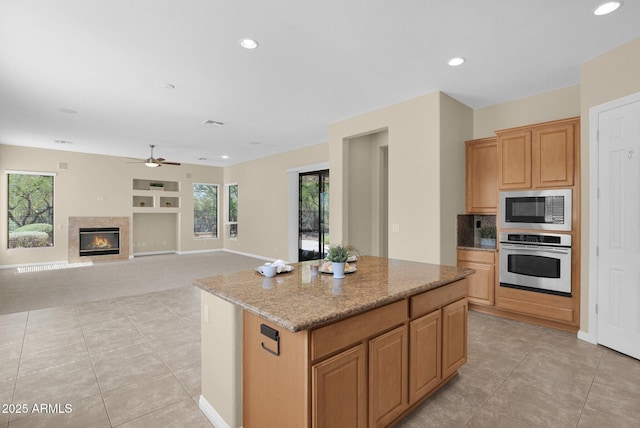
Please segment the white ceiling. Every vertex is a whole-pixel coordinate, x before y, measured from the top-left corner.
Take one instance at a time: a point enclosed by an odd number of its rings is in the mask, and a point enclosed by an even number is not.
[[[447,0],[41,0],[0,0],[0,144],[5,144],[143,158],[148,156],[150,143],[156,145],[155,155],[171,161],[219,166],[228,165],[328,141],[328,124],[398,102],[440,90],[471,107],[476,108],[579,84],[580,64],[640,36],[640,0],[624,0],[623,7],[609,16],[596,17],[591,12],[602,0]],[[261,46],[251,51],[239,47],[240,38],[255,38]],[[464,56],[466,63],[455,69],[446,64],[453,56]],[[225,126],[200,125],[206,119],[224,122]],[[175,84],[175,90],[161,87],[162,83]],[[77,114],[60,113],[64,108],[76,110]],[[58,144],[53,140],[67,140],[73,144]]]

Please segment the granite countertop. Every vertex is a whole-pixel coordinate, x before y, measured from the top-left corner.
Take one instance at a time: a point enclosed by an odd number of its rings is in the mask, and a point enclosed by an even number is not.
[[[193,284],[200,288],[294,332],[318,327],[447,284],[463,278],[473,273],[473,269],[367,256],[362,256],[356,263],[357,271],[346,275],[345,279],[334,279],[331,274],[311,274],[311,265],[319,265],[319,260],[292,264],[293,272],[279,274],[273,278],[267,278],[252,270],[196,280]]]

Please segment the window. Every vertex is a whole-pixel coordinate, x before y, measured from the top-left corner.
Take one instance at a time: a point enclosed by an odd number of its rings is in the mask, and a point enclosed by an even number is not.
[[[54,201],[53,197],[54,183],[54,175],[49,173],[32,173],[11,171],[7,173],[8,177],[8,239],[7,248],[14,248],[54,247],[53,233]]]
[[[237,239],[238,235],[238,184],[228,184],[227,187],[227,205],[228,209],[227,214],[227,223],[229,227],[229,238]]]
[[[203,184],[193,183],[194,210],[194,239],[210,239],[218,237],[218,185],[208,184]]]

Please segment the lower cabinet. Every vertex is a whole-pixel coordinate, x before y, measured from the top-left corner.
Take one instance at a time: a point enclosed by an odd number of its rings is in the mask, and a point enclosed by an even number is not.
[[[365,428],[367,423],[367,375],[366,356],[364,344],[360,344],[322,362],[314,365],[312,369],[312,427],[352,427]]]
[[[410,332],[410,341],[411,345],[410,349],[409,368],[411,375],[409,378],[409,399],[410,403],[414,403],[426,395],[441,383],[442,379],[442,360],[441,348],[442,343],[441,310],[437,310],[412,321],[409,328]]]
[[[385,427],[402,413],[408,406],[408,388],[407,384],[408,378],[408,341],[407,326],[403,325],[391,331],[369,341],[369,427]]]
[[[446,378],[456,372],[467,360],[467,326],[468,304],[466,298],[445,306],[442,310],[442,340],[443,344],[442,361],[443,378]]]
[[[475,269],[475,273],[467,277],[468,287],[468,298],[471,303],[493,306],[495,302],[496,264],[496,252],[492,251],[474,250],[465,250],[459,249],[457,252],[457,265],[460,267],[466,267]]]
[[[282,427],[347,428],[390,427],[447,381],[466,360],[467,323],[467,281],[463,279],[316,329],[291,332],[246,310],[243,314],[243,423],[247,426],[261,428]],[[278,343],[261,333],[264,325],[279,332]],[[295,405],[297,411],[285,411],[282,406]]]

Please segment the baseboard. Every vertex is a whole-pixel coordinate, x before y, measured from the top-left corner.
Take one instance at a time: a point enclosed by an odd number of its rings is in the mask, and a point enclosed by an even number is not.
[[[200,409],[215,428],[230,428],[229,426],[219,414],[204,397],[205,396],[200,395],[199,402],[199,407]]]
[[[177,254],[180,255],[199,254],[203,253],[220,252],[224,251],[224,249],[219,248],[221,249],[210,249],[202,250],[182,251],[178,251]]]
[[[597,341],[587,332],[580,330],[579,330],[577,334],[578,339],[588,342],[588,343],[597,344]]]
[[[135,253],[133,253],[133,257],[142,256],[156,255],[169,254],[175,254],[178,252],[174,250],[167,250],[165,251],[141,252]]]
[[[272,262],[278,260],[273,258],[263,256],[254,254],[241,252],[233,250],[225,249],[223,251],[231,253],[248,257],[260,259],[267,261],[271,261]]]

